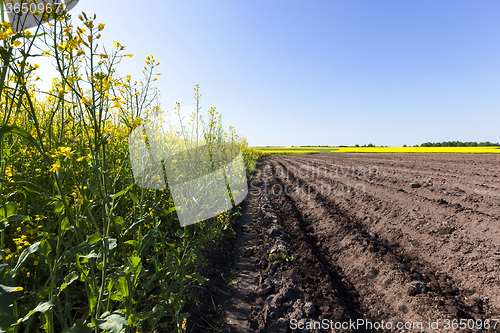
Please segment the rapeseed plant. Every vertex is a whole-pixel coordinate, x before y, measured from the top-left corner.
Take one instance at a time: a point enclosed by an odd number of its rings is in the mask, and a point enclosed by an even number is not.
[[[99,48],[98,44],[106,24],[97,22],[97,17],[79,14],[79,27],[66,12],[49,22],[18,34],[2,15],[0,26],[0,47],[2,67],[0,74],[0,284],[9,288],[9,294],[0,294],[0,329],[9,332],[44,330],[48,332],[111,332],[144,330],[153,331],[159,322],[171,323],[171,328],[178,332],[185,330],[187,314],[182,312],[187,299],[185,286],[205,281],[192,268],[200,259],[200,251],[207,244],[220,238],[222,231],[230,227],[233,213],[225,212],[212,219],[184,228],[180,228],[169,189],[145,190],[136,186],[132,173],[127,139],[132,130],[153,119],[161,119],[167,115],[160,107],[157,91],[152,85],[160,74],[155,71],[160,64],[151,54],[146,58],[142,80],[133,80],[130,75],[119,77],[117,66],[132,54],[122,54],[126,46],[116,41],[111,53]],[[222,125],[221,115],[212,107],[205,122],[200,112],[200,87],[195,85],[195,97],[198,108],[180,128],[170,134],[170,141],[177,140],[183,132],[188,140],[206,139],[208,143],[229,142],[241,149],[247,171],[251,171],[258,155],[231,126],[227,132]],[[39,65],[33,62],[37,56],[52,57],[59,75],[52,80],[49,91],[41,92],[37,86]],[[181,117],[179,104],[174,110]]]

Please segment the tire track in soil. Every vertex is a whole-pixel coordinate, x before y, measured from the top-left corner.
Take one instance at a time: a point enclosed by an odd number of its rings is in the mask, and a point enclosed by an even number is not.
[[[443,273],[439,272],[412,252],[406,250],[404,244],[398,244],[397,239],[388,239],[369,231],[364,222],[357,219],[334,202],[331,197],[317,196],[316,200],[300,195],[300,186],[306,184],[315,184],[314,180],[298,176],[291,179],[287,176],[275,178],[275,184],[280,184],[282,189],[288,187],[292,193],[269,196],[279,214],[286,222],[285,226],[290,235],[295,238],[291,249],[302,259],[302,252],[306,252],[305,258],[315,257],[332,281],[337,282],[335,286],[341,300],[338,304],[344,304],[344,309],[355,309],[354,314],[349,314],[359,317],[362,312],[365,319],[408,320],[425,322],[430,318],[480,318],[485,315],[487,305],[476,299],[468,300],[469,292],[460,290],[452,278]],[[285,170],[293,165],[293,158],[273,157],[266,159],[276,176],[277,166]],[[318,268],[318,264],[313,264],[314,260],[298,259],[303,266],[302,271],[309,272]],[[344,311],[343,315],[330,314],[328,306],[318,305],[326,317],[343,318],[349,311]],[[358,306],[358,297],[341,297],[356,294],[357,290],[362,307]],[[315,293],[315,300],[321,302],[322,296]],[[307,284],[307,273],[302,274]],[[304,159],[296,161],[295,167]],[[349,302],[356,307],[349,307]],[[309,248],[309,253],[303,249]],[[349,197],[342,200],[349,201]]]

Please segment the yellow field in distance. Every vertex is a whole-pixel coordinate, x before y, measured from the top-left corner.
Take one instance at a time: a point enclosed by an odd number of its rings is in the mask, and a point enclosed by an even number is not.
[[[490,147],[255,147],[253,148],[265,154],[275,155],[278,154],[305,154],[328,153],[464,153],[468,154],[481,153],[500,153],[500,147],[492,146]]]

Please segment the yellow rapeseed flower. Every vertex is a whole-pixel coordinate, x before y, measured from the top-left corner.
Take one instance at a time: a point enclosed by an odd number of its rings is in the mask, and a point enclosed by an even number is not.
[[[93,102],[91,98],[82,97],[81,102],[88,106],[91,106]]]
[[[71,158],[74,154],[74,152],[71,152],[71,147],[63,147],[59,148],[59,155],[64,156],[68,158]]]
[[[119,50],[123,50],[126,48],[119,42],[115,41],[114,43],[114,47],[117,48],[121,49]]]
[[[109,79],[104,78],[103,80],[102,78],[102,89],[104,90],[108,90],[110,88],[110,84],[108,80]],[[107,54],[106,57],[107,59]]]
[[[15,33],[10,27],[4,32],[0,32],[0,40],[4,40],[9,38],[16,34]]]
[[[51,172],[55,172],[61,168],[61,166],[60,161],[56,161],[52,166],[50,170]]]
[[[140,125],[142,121],[142,118],[135,118],[131,125],[133,125],[131,126],[135,129],[138,125]]]
[[[0,22],[0,27],[6,29],[11,27],[12,26],[10,22],[9,21],[5,21],[1,23]]]
[[[16,40],[17,41],[13,41],[11,44],[11,48],[12,47],[18,48],[22,46],[22,43],[21,42]]]
[[[12,171],[12,166],[10,165],[8,167],[7,165],[5,172],[5,176],[8,178],[6,179],[10,179],[13,176]]]
[[[182,329],[183,330],[185,330],[186,329],[187,317],[184,317],[181,325]]]

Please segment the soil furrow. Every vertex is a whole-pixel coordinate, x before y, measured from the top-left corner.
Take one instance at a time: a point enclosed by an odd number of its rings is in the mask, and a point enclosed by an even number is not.
[[[442,317],[449,315],[467,317],[473,311],[455,299],[456,290],[452,289],[445,279],[437,277],[429,268],[419,265],[408,265],[416,259],[400,250],[397,243],[389,244],[384,240],[379,238],[374,234],[369,234],[360,223],[351,218],[328,201],[319,194],[312,199],[306,195],[292,195],[300,208],[300,212],[306,220],[312,220],[311,223],[330,224],[327,228],[310,227],[321,239],[320,244],[325,252],[330,254],[332,261],[341,266],[344,272],[351,272],[348,276],[359,292],[366,309],[365,317],[394,321],[407,320],[424,322],[429,315],[425,308],[432,309],[434,316],[439,309],[439,305],[446,305],[446,310],[441,313]],[[381,289],[377,290],[377,284],[394,292],[390,294],[380,295]],[[394,312],[405,312],[405,318],[391,316]],[[351,257],[357,257],[358,267],[352,267]],[[296,178],[291,182],[298,180],[298,185],[311,184]],[[419,295],[419,302],[415,302],[414,295],[423,294],[430,296]],[[377,267],[386,266],[385,270],[382,274]],[[397,279],[389,280],[385,276],[397,276]],[[407,306],[412,303],[418,303],[412,309]],[[295,187],[292,192],[297,193],[299,187]],[[368,285],[368,280],[377,281]],[[327,235],[321,238],[324,233],[326,228]],[[396,311],[392,308],[395,304],[397,307]],[[380,298],[371,296],[379,294]],[[338,226],[332,228],[333,223]],[[427,287],[432,284],[432,288]]]
[[[366,195],[359,198],[355,196],[351,198],[340,196],[335,198],[335,202],[346,211],[356,215],[361,220],[366,220],[367,227],[371,232],[380,233],[399,238],[409,252],[418,252],[423,260],[430,262],[436,267],[452,276],[461,289],[474,291],[482,296],[494,308],[498,308],[497,281],[498,258],[494,253],[498,253],[498,230],[499,226],[497,222],[498,206],[494,216],[465,209],[459,205],[452,205],[444,201],[437,201],[427,198],[418,197],[416,193],[409,193],[392,189],[380,189],[379,184],[374,186],[365,182],[366,188]],[[464,269],[464,265],[487,276],[470,279],[470,269]],[[321,182],[328,182],[328,178],[321,178]],[[493,308],[490,312],[499,312]]]
[[[446,200],[450,194],[444,192],[444,197],[431,191],[432,187],[417,181],[424,176],[419,165],[401,163],[398,172],[388,170],[393,175],[388,177],[384,165],[385,157],[380,160],[372,156],[349,158],[315,155],[272,157],[266,159],[276,179],[267,187],[275,192],[279,189],[285,193],[270,193],[269,197],[288,228],[288,223],[299,225],[310,248],[323,266],[330,267],[341,278],[346,290],[352,288],[360,305],[356,312],[366,318],[423,322],[433,318],[482,318],[498,316],[497,275],[499,244],[497,235],[499,210],[495,203],[498,193],[491,193],[489,201],[475,207]],[[318,189],[326,184],[333,188],[343,186],[343,195],[328,195]],[[333,177],[324,173],[330,171],[335,163],[345,166],[340,176]],[[378,169],[379,173],[368,176],[353,171],[357,167]],[[356,185],[362,185],[363,195],[353,195]],[[474,184],[466,184],[466,177],[461,177],[464,189],[473,188]],[[463,173],[467,166],[460,164],[458,169]],[[491,208],[478,212],[478,206]],[[487,228],[478,228],[476,224],[483,224]],[[301,253],[297,246],[294,253]],[[495,186],[488,186],[492,192]],[[493,233],[485,232],[492,229]]]
[[[324,253],[320,250],[316,236],[308,231],[308,224],[301,218],[301,213],[296,207],[293,201],[284,193],[276,195],[272,194],[268,196],[280,217],[285,223],[285,227],[290,239],[294,240],[291,244],[291,249],[296,258],[301,268],[301,282],[308,292],[318,300],[316,305],[321,312],[323,318],[340,321],[341,320],[355,319],[363,317],[361,313],[357,299],[357,293],[352,285],[346,281],[345,277],[341,276],[338,272],[338,267],[332,266]],[[268,189],[272,187],[267,186]]]
[[[263,158],[260,177],[250,183],[250,195],[254,203],[255,235],[250,247],[242,251],[258,269],[258,280],[254,288],[247,287],[239,300],[247,303],[252,310],[246,330],[265,332],[357,332],[364,331],[441,332],[454,330],[449,324],[465,321],[469,326],[459,332],[499,332],[500,306],[500,179],[495,175],[499,170],[500,156],[478,155],[474,156],[405,154],[321,154],[304,156],[271,156]],[[293,322],[343,323],[360,319],[372,323],[392,323],[381,330],[368,325],[329,330],[313,329],[293,329]],[[488,319],[490,328],[481,327]],[[400,324],[411,326],[395,327]]]

